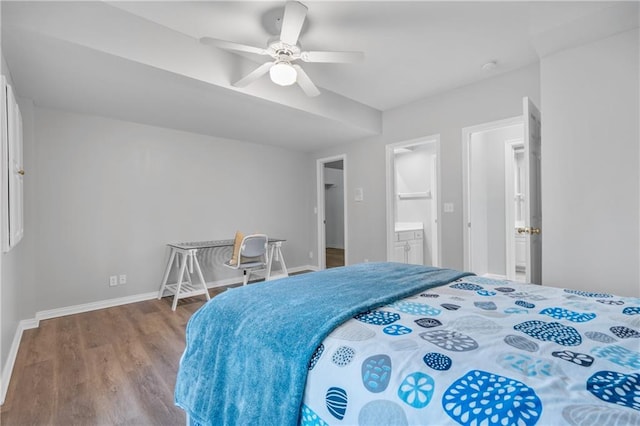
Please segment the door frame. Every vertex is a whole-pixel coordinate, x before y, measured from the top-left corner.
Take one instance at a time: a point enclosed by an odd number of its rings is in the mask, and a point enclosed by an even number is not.
[[[344,260],[345,266],[349,264],[348,259],[348,220],[347,172],[347,154],[339,154],[339,155],[318,159],[316,162],[317,202],[317,209],[316,213],[317,219],[318,267],[321,270],[326,269],[326,241],[325,218],[325,192],[324,167],[326,163],[342,160],[343,164],[343,188],[344,206],[343,210],[344,222]]]
[[[464,261],[463,266],[466,271],[471,271],[472,260],[471,247],[471,226],[470,222],[471,208],[470,198],[471,194],[470,187],[470,150],[471,134],[482,132],[518,125],[524,125],[524,119],[522,115],[494,121],[472,126],[462,128],[462,154],[463,192],[463,247]]]
[[[442,225],[441,223],[440,204],[441,185],[440,160],[441,156],[440,147],[440,134],[436,134],[410,140],[388,144],[385,147],[386,198],[386,217],[387,253],[387,261],[393,260],[393,254],[395,238],[395,179],[394,156],[394,149],[422,144],[435,144],[435,157],[436,168],[432,171],[436,180],[434,200],[434,205],[436,226],[432,228],[433,230],[431,237],[433,241],[433,266],[441,266],[442,260],[441,249],[442,251],[441,234]]]

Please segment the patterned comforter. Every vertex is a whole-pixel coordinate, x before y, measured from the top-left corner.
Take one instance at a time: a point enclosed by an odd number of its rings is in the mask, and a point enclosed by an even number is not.
[[[426,291],[374,310],[360,313],[333,331],[318,347],[310,361],[300,421],[301,425],[438,425],[455,424],[492,425],[640,425],[640,299],[619,297],[612,295],[521,284],[478,277],[466,277],[447,285]]]

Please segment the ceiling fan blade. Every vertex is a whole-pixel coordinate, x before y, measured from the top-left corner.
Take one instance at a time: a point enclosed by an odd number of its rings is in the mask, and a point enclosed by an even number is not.
[[[285,5],[284,14],[282,20],[282,25],[280,39],[283,43],[295,46],[297,43],[307,12],[307,7],[301,3],[296,1],[288,1]]]
[[[295,64],[293,66],[297,72],[297,82],[299,86],[300,86],[307,96],[314,97],[320,95],[320,91],[318,89],[305,72],[299,65]]]
[[[204,44],[212,45],[219,48],[227,50],[231,50],[243,52],[252,53],[262,55],[269,55],[266,49],[261,48],[242,44],[223,40],[216,39],[209,37],[202,37],[199,41]]]
[[[267,73],[276,62],[266,62],[253,71],[249,74],[231,85],[235,87],[245,87],[255,81],[263,75]]]
[[[349,52],[327,51],[302,51],[300,57],[304,62],[325,63],[353,63],[362,62],[364,58],[364,52]]]

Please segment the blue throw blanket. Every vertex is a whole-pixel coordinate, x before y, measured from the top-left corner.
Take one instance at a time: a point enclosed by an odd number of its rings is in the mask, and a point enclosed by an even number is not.
[[[214,298],[193,315],[186,329],[186,348],[180,363],[175,392],[175,403],[186,411],[192,421],[205,425],[297,425],[310,359],[316,348],[333,329],[358,313],[384,305],[426,289],[447,283],[469,274],[456,271],[422,266],[391,263],[366,263],[340,268],[336,268],[228,290]]]

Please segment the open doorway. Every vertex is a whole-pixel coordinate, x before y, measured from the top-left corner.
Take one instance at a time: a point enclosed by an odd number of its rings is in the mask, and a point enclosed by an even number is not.
[[[484,276],[541,284],[541,205],[540,182],[541,147],[540,130],[540,112],[526,96],[523,100],[523,115],[463,129],[463,160],[464,222],[466,228],[464,234],[464,255],[465,269]]]
[[[440,265],[439,181],[439,136],[430,136],[416,140],[387,145],[386,150],[387,174],[387,260],[397,262],[436,266]]]
[[[318,188],[318,250],[319,268],[323,269],[347,265],[346,188],[346,156],[340,156],[327,158],[318,160],[317,166]]]
[[[513,175],[509,176],[509,184],[507,184],[506,159],[506,146],[513,141],[522,141],[523,127],[522,118],[518,117],[513,119],[490,123],[483,127],[471,129],[468,138],[468,219],[467,224],[469,240],[469,270],[479,275],[505,279],[508,277],[506,259],[511,256],[510,250],[515,250],[515,244],[507,243],[514,238],[515,226],[507,216],[507,194],[511,186]],[[526,264],[521,267],[526,268]]]

